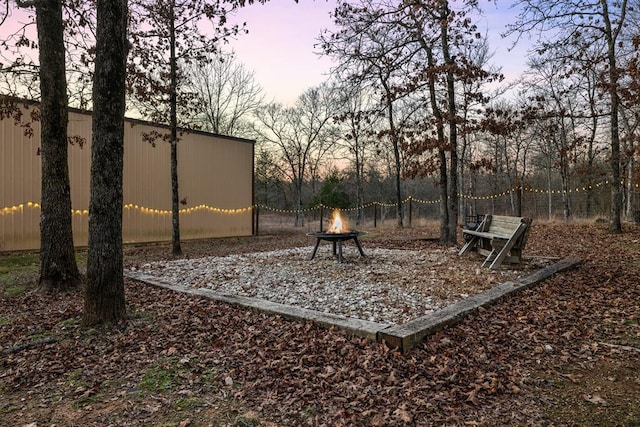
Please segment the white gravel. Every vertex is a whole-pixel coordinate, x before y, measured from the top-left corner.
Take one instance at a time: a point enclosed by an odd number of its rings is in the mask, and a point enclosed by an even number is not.
[[[441,296],[454,276],[459,276],[461,266],[452,265],[451,259],[456,249],[443,249],[424,251],[365,248],[366,257],[361,257],[356,248],[345,244],[343,251],[346,262],[338,263],[332,252],[330,244],[320,246],[314,260],[309,260],[313,247],[305,247],[249,254],[154,262],[140,265],[136,270],[148,275],[184,286],[210,289],[223,294],[253,297],[284,304],[383,323],[399,324],[426,314],[469,295],[466,294],[448,294],[446,300],[432,296],[436,288]],[[492,274],[495,279],[495,273],[482,273],[473,265],[469,275]]]

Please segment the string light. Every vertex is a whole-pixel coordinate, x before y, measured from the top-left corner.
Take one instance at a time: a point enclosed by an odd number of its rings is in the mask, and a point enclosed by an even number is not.
[[[219,214],[232,215],[249,213],[257,209],[262,209],[277,213],[292,214],[309,213],[322,208],[327,209],[335,209],[322,203],[315,206],[301,209],[281,209],[261,204],[252,205],[247,207],[230,209],[215,207],[204,204],[179,210],[179,214],[191,214],[202,211]],[[458,197],[469,200],[492,200],[522,191],[538,194],[563,194],[563,190],[546,190],[524,186],[517,186],[510,189],[494,194],[478,196],[467,195],[459,193]],[[41,205],[36,202],[28,202],[0,208],[0,215],[11,215],[24,212],[25,208],[34,209],[40,209]],[[138,212],[149,215],[171,215],[173,211],[150,208],[131,203],[123,205],[124,210]],[[389,203],[374,201],[360,206],[340,209],[347,212],[379,206],[391,208],[397,207],[398,203]],[[609,179],[601,182],[567,190],[567,193],[577,193],[584,192],[610,184]],[[427,200],[415,198],[410,195],[400,202],[403,204],[415,202],[422,204],[440,204],[440,199]],[[71,214],[75,216],[88,216],[88,209],[72,209]],[[640,183],[635,183],[633,188],[640,189]]]
[[[242,208],[228,209],[213,207],[203,204],[198,206],[189,208],[185,208],[178,210],[182,214],[191,214],[200,211],[206,211],[224,214],[242,214],[252,211],[257,206],[251,206]],[[133,210],[138,211],[144,214],[161,215],[169,215],[173,212],[170,210],[162,210],[149,208],[130,203],[123,205],[124,210]],[[30,202],[26,203],[0,208],[0,214],[6,215],[24,211],[25,206],[32,209],[40,209],[41,207],[40,203]],[[71,214],[75,216],[88,216],[89,212],[88,209],[72,209]]]

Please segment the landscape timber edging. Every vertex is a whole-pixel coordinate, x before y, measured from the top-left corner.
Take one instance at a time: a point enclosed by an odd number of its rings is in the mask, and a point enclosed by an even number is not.
[[[537,271],[530,275],[517,280],[504,282],[478,294],[470,296],[453,304],[424,316],[403,324],[392,326],[380,331],[377,337],[378,341],[383,341],[389,346],[397,349],[404,353],[422,341],[425,337],[457,323],[470,314],[476,312],[479,308],[492,305],[519,291],[532,287],[555,274],[576,267],[581,263],[581,259],[571,258],[564,258],[556,263]]]
[[[555,274],[576,267],[582,261],[574,258],[564,258],[556,263],[537,271],[530,275],[515,281],[504,282],[478,294],[473,295],[437,311],[400,325],[391,325],[297,307],[256,298],[218,293],[209,289],[188,287],[165,281],[138,271],[125,269],[123,273],[128,278],[159,287],[183,293],[199,296],[272,314],[280,315],[285,318],[312,322],[325,327],[335,327],[353,334],[382,342],[402,352],[407,352],[427,336],[454,324],[480,308],[494,304],[514,293],[533,286]]]
[[[193,288],[176,284],[161,280],[146,274],[130,270],[125,270],[124,275],[132,279],[163,288],[192,295],[196,295],[230,304],[253,309],[262,312],[279,315],[285,318],[312,322],[325,327],[336,327],[347,331],[352,334],[376,340],[379,331],[384,330],[390,326],[389,324],[375,322],[298,307],[269,301],[257,298],[225,294],[202,288]]]

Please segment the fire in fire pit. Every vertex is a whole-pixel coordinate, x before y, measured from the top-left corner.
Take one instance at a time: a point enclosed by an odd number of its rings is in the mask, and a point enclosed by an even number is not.
[[[326,231],[329,233],[339,234],[343,233],[343,222],[340,213],[341,212],[337,209],[333,211],[331,224],[328,230]]]
[[[345,223],[342,218],[338,209],[334,209],[332,217],[332,221],[326,232],[320,231],[321,232],[308,233],[309,236],[316,237],[317,241],[310,259],[314,258],[317,252],[319,245],[322,240],[332,242],[333,248],[333,255],[337,257],[340,263],[344,262],[344,258],[342,254],[342,242],[349,240],[354,240],[361,256],[366,257],[357,237],[363,233],[361,232],[353,230],[350,231],[346,229]]]

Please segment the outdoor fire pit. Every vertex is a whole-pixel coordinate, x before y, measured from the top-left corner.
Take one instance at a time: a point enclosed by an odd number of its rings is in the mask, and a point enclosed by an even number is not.
[[[361,256],[365,257],[364,251],[357,237],[365,232],[362,232],[353,230],[349,231],[343,229],[343,223],[338,210],[335,210],[333,214],[333,219],[331,225],[327,231],[322,231],[309,233],[306,235],[317,238],[310,260],[314,259],[321,241],[324,240],[332,243],[333,247],[333,255],[337,257],[340,263],[344,262],[344,259],[342,249],[342,242],[350,240],[354,240]]]

